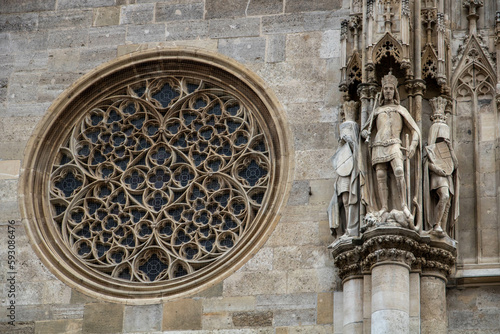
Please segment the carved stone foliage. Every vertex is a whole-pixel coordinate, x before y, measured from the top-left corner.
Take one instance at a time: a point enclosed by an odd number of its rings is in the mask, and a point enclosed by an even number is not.
[[[380,228],[365,234],[358,240],[339,239],[330,246],[335,264],[339,269],[339,278],[344,279],[363,274],[370,273],[373,266],[387,262],[406,265],[412,271],[428,271],[437,273],[445,278],[450,274],[456,260],[456,248],[451,239],[440,239],[436,241],[428,237],[422,237],[415,232],[410,231],[399,228]]]
[[[50,198],[53,207],[54,219],[65,243],[86,265],[102,273],[126,280],[145,282],[172,279],[193,273],[213,262],[236,244],[246,231],[260,208],[268,187],[270,165],[267,141],[254,117],[242,101],[211,84],[185,77],[165,77],[147,81],[137,82],[101,101],[91,109],[73,129],[70,136],[60,150],[52,171]]]

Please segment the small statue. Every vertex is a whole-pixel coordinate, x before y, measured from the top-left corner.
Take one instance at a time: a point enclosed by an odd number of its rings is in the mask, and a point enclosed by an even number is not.
[[[382,94],[377,94],[374,108],[362,130],[361,135],[365,140],[364,151],[360,159],[363,159],[361,166],[362,170],[361,190],[362,200],[366,208],[365,222],[376,223],[394,222],[404,227],[415,228],[414,221],[414,214],[410,210],[412,194],[410,190],[411,179],[415,180],[415,190],[413,198],[414,204],[418,200],[416,195],[420,170],[420,130],[406,108],[400,105],[400,100],[397,88],[398,82],[396,77],[390,73],[382,78]],[[410,171],[410,160],[415,156],[417,162],[412,175]]]
[[[459,212],[459,185],[458,162],[450,140],[450,129],[446,123],[445,107],[448,101],[442,97],[438,97],[430,100],[433,111],[431,118],[433,122],[429,130],[428,143],[425,149],[427,155],[424,161],[424,200],[427,225],[427,229],[430,233],[441,237],[452,235],[453,228],[458,218]]]
[[[336,175],[334,187],[334,193],[328,209],[328,213],[331,231],[334,236],[341,235],[344,237],[355,237],[359,235],[359,170],[357,162],[359,133],[359,126],[356,120],[356,115],[358,111],[359,103],[354,101],[344,102],[343,109],[343,121],[339,126],[339,133],[340,137],[339,142],[340,146],[332,158],[332,162]]]

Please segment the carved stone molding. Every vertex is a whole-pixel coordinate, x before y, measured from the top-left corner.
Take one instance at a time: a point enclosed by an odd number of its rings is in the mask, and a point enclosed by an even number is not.
[[[456,242],[449,238],[441,239],[428,235],[423,236],[414,231],[397,227],[381,227],[366,232],[359,238],[341,238],[337,240],[329,247],[332,251],[335,265],[339,268],[339,277],[344,280],[363,274],[370,274],[374,266],[386,263],[398,263],[409,268],[413,272],[421,272],[426,275],[438,276],[444,279],[451,274],[456,258]]]
[[[425,93],[426,85],[425,81],[420,79],[416,79],[414,80],[410,80],[406,81],[405,86],[406,89],[409,94],[414,96],[417,95],[422,95]]]

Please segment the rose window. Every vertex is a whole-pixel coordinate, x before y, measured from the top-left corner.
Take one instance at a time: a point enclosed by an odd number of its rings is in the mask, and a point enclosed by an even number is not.
[[[26,160],[23,178],[26,223],[33,239],[34,248],[59,277],[87,293],[104,295],[113,299],[162,297],[187,292],[232,271],[251,255],[250,250],[263,243],[276,221],[275,216],[290,182],[281,182],[289,173],[284,162],[287,142],[281,116],[271,116],[279,111],[276,102],[269,98],[259,82],[241,75],[235,76],[232,71],[241,71],[232,61],[197,52],[196,61],[191,60],[191,51],[187,50],[185,59],[166,50],[162,61],[156,52],[138,53],[134,59],[123,58],[89,74],[54,103],[31,142],[31,158]]]
[[[53,214],[53,221],[66,246],[90,268],[104,274],[120,279],[141,282],[169,280],[191,274],[214,262],[234,246],[245,233],[260,210],[269,185],[270,156],[267,141],[256,119],[244,102],[211,83],[187,77],[168,76],[134,83],[105,98],[86,112],[60,147],[52,169],[49,196]]]

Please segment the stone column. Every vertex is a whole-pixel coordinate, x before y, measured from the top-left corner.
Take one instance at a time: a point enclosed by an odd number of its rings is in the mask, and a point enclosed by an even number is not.
[[[386,333],[409,334],[410,322],[410,270],[412,265],[416,260],[414,253],[418,252],[420,236],[414,231],[397,227],[379,227],[367,232],[363,236],[364,242],[363,247],[367,254],[364,259],[364,266],[370,267],[372,276],[371,285],[372,292],[371,299],[371,333]]]
[[[374,265],[372,269],[372,296],[371,333],[394,333],[409,334],[409,266],[402,263],[385,261]]]
[[[343,329],[342,334],[363,334],[363,287],[364,283],[361,271],[361,247],[355,246],[354,241],[359,239],[350,238],[348,239],[339,239],[330,246],[334,259],[336,265],[339,269],[339,275],[342,280],[343,288]]]
[[[446,334],[448,331],[448,327],[446,303],[446,287],[447,277],[450,273],[455,261],[456,255],[456,242],[448,237],[440,238],[430,235],[430,241],[423,254],[421,282],[421,293],[420,297],[421,301],[421,334]]]

